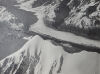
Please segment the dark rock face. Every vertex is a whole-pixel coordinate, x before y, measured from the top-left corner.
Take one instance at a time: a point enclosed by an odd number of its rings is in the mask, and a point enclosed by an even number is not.
[[[69,14],[70,9],[69,8],[67,5],[67,3],[71,0],[63,0],[55,10],[55,14],[56,16],[54,20],[55,20],[55,22],[53,26],[56,28],[60,26],[64,21],[64,20]]]
[[[86,1],[86,0],[81,1],[83,0],[76,0],[78,1],[73,0],[71,1],[70,1],[67,7],[69,7],[69,10],[64,12],[68,14],[68,16],[66,16],[66,14],[62,15],[66,17],[63,17],[63,19],[64,21],[61,23],[59,23],[61,24],[55,27],[59,28],[57,29],[63,31],[67,31],[80,35],[94,39],[99,39],[100,35],[99,32],[100,34],[100,24],[99,26],[100,19],[99,21],[100,17],[99,14],[98,16],[100,10],[97,10],[97,9],[99,6],[99,1],[94,1],[94,3],[90,0]],[[59,12],[59,17],[60,15],[62,16]],[[98,18],[98,19],[95,18],[99,17]]]
[[[99,1],[95,1],[95,0],[94,1],[90,0],[87,1],[87,0],[64,0],[59,3],[58,4],[56,3],[58,6],[54,8],[56,9],[54,9],[55,15],[56,17],[52,20],[56,21],[51,23],[45,23],[48,25],[50,24],[52,26],[48,26],[50,27],[54,28],[54,29],[62,31],[66,31],[80,35],[94,39],[99,39],[100,35],[99,33],[100,31],[100,27],[99,23],[100,19],[99,12],[100,11],[99,6],[99,4],[100,6]],[[46,18],[44,19],[48,22],[50,22],[46,20]]]
[[[32,4],[33,9],[34,8],[42,5],[47,5],[52,3],[54,1],[52,0],[38,0],[36,1]]]

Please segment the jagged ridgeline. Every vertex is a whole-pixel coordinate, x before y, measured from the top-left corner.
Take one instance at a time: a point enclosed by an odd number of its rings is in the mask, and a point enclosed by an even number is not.
[[[64,15],[64,13],[62,13],[64,17],[63,18],[64,22],[63,20],[62,22],[58,27],[57,25],[58,30],[67,31],[74,33],[78,35],[81,35],[89,38],[96,39],[100,39],[100,1],[98,0],[71,0],[67,5],[67,6],[69,10],[68,10],[65,12],[69,15]],[[62,10],[60,11],[64,11],[66,10]],[[60,12],[59,14],[61,14]]]
[[[58,30],[71,32],[77,34],[77,35],[81,35],[89,38],[96,39],[100,39],[100,1],[98,0],[62,0],[62,2],[58,5],[59,6],[55,8],[55,12],[56,16],[55,19],[55,23],[52,24],[52,26]]]

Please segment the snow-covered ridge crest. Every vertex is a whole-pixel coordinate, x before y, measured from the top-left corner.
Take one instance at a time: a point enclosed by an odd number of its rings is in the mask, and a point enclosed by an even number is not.
[[[55,62],[54,60],[58,61],[57,60],[56,57],[58,57],[58,54],[60,58],[60,54],[58,53],[61,53],[62,49],[61,51],[62,47],[58,46],[57,47],[51,43],[49,42],[51,41],[44,41],[40,36],[36,36],[34,37],[28,42],[19,50],[11,55],[7,57],[0,62],[0,73],[3,74],[1,73],[5,73],[7,72],[8,74],[12,73],[10,74],[16,74],[19,72],[16,70],[19,70],[21,74],[25,74],[24,73],[28,74],[32,74],[30,72],[31,72],[32,72],[31,69],[32,69],[32,70],[36,69],[36,70],[34,72],[35,74],[39,74],[37,72],[37,70],[40,70],[38,69],[37,69],[38,67],[39,66],[40,66],[40,63],[39,62],[43,63],[41,61],[42,59],[42,61],[44,60],[46,61],[44,62],[48,62],[47,64],[45,63],[46,65],[43,66],[49,65],[48,66],[48,68],[46,71],[45,67],[43,67],[45,71],[43,71],[43,74],[45,73],[49,74],[48,70],[49,71],[50,71],[49,68],[51,68],[51,64],[52,66],[53,62]],[[21,72],[20,70],[21,64],[24,62],[26,62],[25,65],[27,69],[27,71],[25,71],[24,68],[23,69]],[[59,51],[56,55],[56,56],[53,56],[53,53],[56,53],[52,51],[56,51],[53,49],[57,49]],[[30,65],[36,65],[36,67],[35,69],[35,66],[33,66],[33,68],[30,67],[32,66]],[[17,65],[16,69],[14,68],[15,64]],[[46,59],[50,59],[49,60],[45,60]],[[40,71],[40,73],[42,73],[41,70]],[[23,68],[25,66],[22,66]],[[11,70],[8,69],[12,68],[11,69]],[[50,48],[47,47],[49,46]],[[24,60],[26,59],[27,61]],[[27,73],[27,72],[29,72],[30,73]],[[43,64],[41,64],[42,66]],[[27,64],[29,65],[26,65]]]
[[[83,51],[79,53],[77,53],[71,54],[64,51],[62,46],[56,45],[51,42],[51,40],[45,40],[39,36],[37,36],[39,35],[35,36],[24,45],[21,49],[7,57],[1,61],[0,62],[0,73],[3,74],[33,74],[33,73],[36,74],[67,74],[65,73],[72,74],[78,74],[76,73],[82,74],[84,73],[83,70],[85,71],[85,74],[90,74],[95,72],[98,70],[94,70],[94,68],[97,69],[95,66],[97,62],[95,57],[97,57],[97,53],[91,53],[84,51]],[[79,68],[80,64],[82,65],[81,68]],[[73,69],[73,73],[72,71]],[[90,69],[87,69],[88,68]]]

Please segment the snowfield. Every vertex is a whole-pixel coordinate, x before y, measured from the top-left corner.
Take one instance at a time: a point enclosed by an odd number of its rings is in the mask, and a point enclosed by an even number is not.
[[[54,74],[85,74],[83,73],[88,74],[99,74],[99,69],[98,71],[99,65],[99,61],[98,54],[94,52],[91,52],[83,51],[79,53],[70,54],[70,53],[64,51],[62,47],[57,45],[55,45],[49,40],[45,40],[39,36],[37,36],[39,35],[35,36],[24,45],[21,49],[9,56],[4,59],[0,62],[0,70],[1,74],[5,73],[12,74],[32,74],[30,73],[39,74],[51,74],[49,73]],[[16,64],[16,68],[15,66]]]

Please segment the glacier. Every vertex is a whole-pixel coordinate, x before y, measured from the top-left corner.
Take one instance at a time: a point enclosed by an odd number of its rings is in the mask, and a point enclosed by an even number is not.
[[[100,74],[100,1],[98,0],[8,0],[0,0],[0,60],[1,58],[0,65],[0,74]],[[2,53],[2,51],[5,51],[5,54]],[[11,52],[8,55],[7,51]]]

